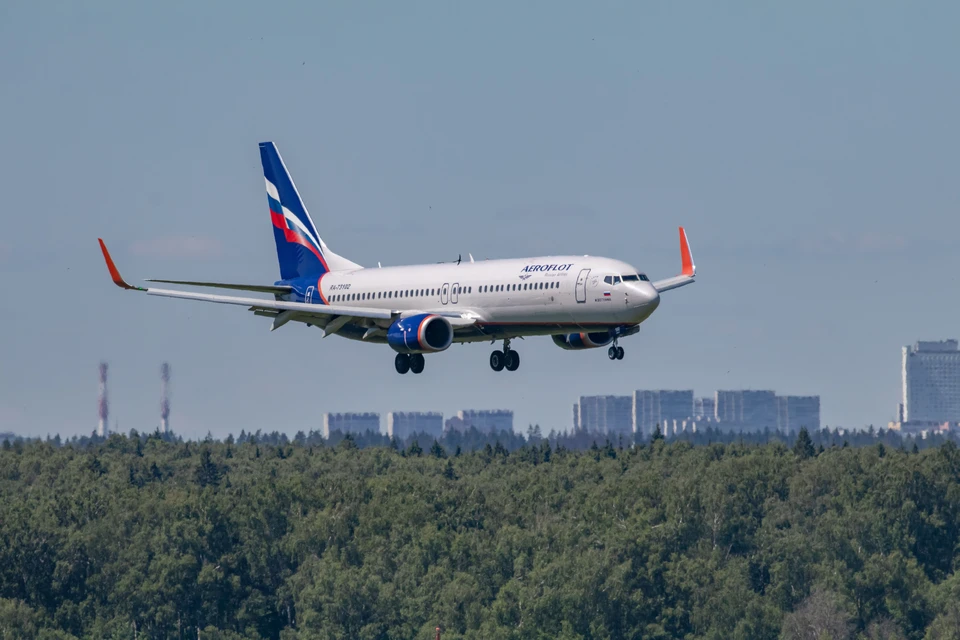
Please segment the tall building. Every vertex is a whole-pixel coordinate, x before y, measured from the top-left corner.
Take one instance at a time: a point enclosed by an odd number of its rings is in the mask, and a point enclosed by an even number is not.
[[[943,422],[960,420],[960,353],[957,340],[950,339],[941,341],[919,341],[912,346],[905,346],[902,350],[902,380],[903,408],[902,422],[936,421]]]
[[[582,430],[580,419],[580,407],[579,402],[573,404],[573,431],[578,431]]]
[[[777,410],[776,395],[774,391],[764,390],[743,390],[743,420],[744,424],[755,430],[761,430],[765,428],[776,429],[777,425]]]
[[[331,433],[335,431],[339,431],[343,433],[355,433],[360,434],[368,431],[372,431],[376,433],[380,432],[380,417],[378,413],[323,413],[323,438],[329,438]]]
[[[513,411],[509,410],[463,410],[458,412],[457,417],[462,421],[465,428],[473,427],[482,432],[486,432],[513,431]]]
[[[797,431],[804,427],[811,431],[820,429],[820,396],[777,396],[776,400],[778,417],[777,428],[782,431]]]
[[[715,394],[715,415],[720,427],[728,429],[740,429],[752,431],[761,430],[768,427],[772,429],[778,428],[778,417],[776,395],[774,391],[766,390],[718,390]]]
[[[706,397],[703,397],[694,399],[694,417],[700,420],[713,420],[716,416],[716,403],[714,398]]]
[[[695,416],[693,390],[636,390],[632,397],[632,418],[631,430],[642,435],[648,435],[652,433],[658,424],[663,432],[667,424],[681,423]]]
[[[444,425],[442,412],[388,412],[387,417],[387,436],[404,439],[415,433],[425,433],[429,436],[437,438],[441,437]]]
[[[630,434],[633,429],[633,400],[631,396],[610,396],[581,396],[579,400],[579,430],[593,433],[610,434]]]
[[[716,390],[714,398],[715,417],[718,422],[725,423],[737,423],[742,422],[742,392],[734,390]]]

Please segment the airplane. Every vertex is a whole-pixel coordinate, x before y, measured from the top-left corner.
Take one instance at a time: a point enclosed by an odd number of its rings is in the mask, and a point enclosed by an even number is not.
[[[118,287],[157,296],[243,306],[255,315],[272,318],[271,332],[292,321],[321,328],[324,337],[335,335],[362,342],[389,345],[396,353],[394,362],[397,373],[423,373],[426,355],[444,351],[454,343],[502,341],[502,347],[491,352],[488,365],[495,371],[517,371],[521,356],[512,346],[512,340],[547,335],[561,349],[576,350],[606,347],[609,360],[623,360],[624,352],[619,340],[639,332],[640,325],[658,308],[661,293],[693,283],[696,270],[684,228],[679,226],[681,274],[652,283],[646,274],[627,263],[609,258],[573,255],[475,261],[469,254],[469,261],[389,267],[367,268],[333,252],[320,236],[274,143],[262,142],[259,146],[281,277],[272,284],[236,284],[216,282],[152,279],[146,282],[272,294],[273,298],[243,297],[130,285],[122,278],[102,239],[99,243],[111,278]]]

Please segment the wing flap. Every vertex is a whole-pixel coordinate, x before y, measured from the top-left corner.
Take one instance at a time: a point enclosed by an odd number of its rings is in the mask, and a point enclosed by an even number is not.
[[[168,280],[162,279],[148,279],[145,281],[158,283],[202,287],[216,288],[245,291],[276,294],[284,294],[292,292],[293,288],[287,285],[263,285],[243,284],[191,281]]]
[[[387,320],[393,318],[396,313],[391,310],[325,305],[306,303],[268,300],[263,299],[217,295],[171,290],[149,288],[145,290],[148,295],[234,305],[251,307],[255,310],[295,311],[297,316],[308,316],[325,317],[346,315],[350,317]]]

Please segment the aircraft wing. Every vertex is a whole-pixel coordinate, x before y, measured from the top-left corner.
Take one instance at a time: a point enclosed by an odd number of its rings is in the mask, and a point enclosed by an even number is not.
[[[682,268],[681,274],[667,279],[656,281],[652,283],[653,287],[659,292],[663,292],[684,286],[693,283],[696,272],[696,268],[690,250],[689,245],[685,231],[683,227],[679,227],[680,244]]]
[[[294,289],[288,285],[262,285],[242,284],[190,281],[169,280],[157,279],[147,279],[146,282],[155,282],[160,283],[204,287],[265,293],[271,293],[276,295],[290,293]]]
[[[336,323],[337,329],[353,319],[392,320],[402,315],[399,311],[388,309],[377,309],[303,303],[244,297],[217,295],[164,289],[139,287],[128,284],[120,275],[104,243],[101,238],[100,244],[109,273],[114,283],[124,289],[141,291],[151,295],[241,306],[245,306],[258,315],[275,316],[273,328],[277,328],[291,320],[314,323],[323,328]]]

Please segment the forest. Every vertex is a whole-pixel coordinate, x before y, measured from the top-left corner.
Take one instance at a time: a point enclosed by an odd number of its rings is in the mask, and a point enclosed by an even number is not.
[[[484,440],[478,434],[405,442],[383,438],[256,435],[199,441],[133,433],[102,438],[3,441],[0,458],[0,638],[327,639],[433,639],[438,626],[444,640],[678,638],[960,639],[960,450],[951,439],[906,441],[889,432],[738,435],[579,444],[531,429],[529,435]]]

